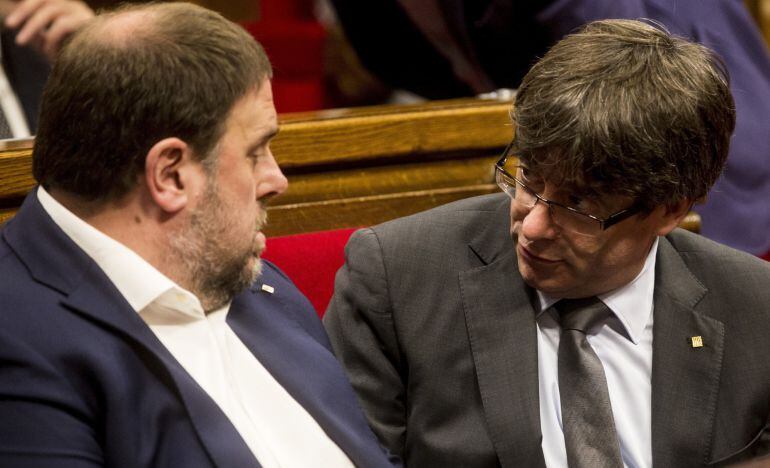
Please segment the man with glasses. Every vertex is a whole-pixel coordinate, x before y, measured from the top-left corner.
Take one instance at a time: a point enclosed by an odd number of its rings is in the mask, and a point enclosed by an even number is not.
[[[770,264],[677,228],[694,203],[703,199],[723,168],[735,122],[734,104],[722,62],[707,48],[671,35],[657,26],[628,19],[593,22],[555,45],[524,77],[512,113],[515,136],[493,169],[503,193],[473,198],[358,232],[351,238],[325,323],[338,358],[343,362],[374,430],[386,446],[403,457],[407,466],[520,467],[684,467],[732,463],[768,455],[770,447]]]

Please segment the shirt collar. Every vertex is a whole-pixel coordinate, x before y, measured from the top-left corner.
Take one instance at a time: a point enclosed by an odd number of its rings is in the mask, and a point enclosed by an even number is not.
[[[634,344],[638,344],[644,330],[650,318],[653,308],[653,297],[655,278],[655,267],[659,238],[656,238],[650,250],[640,273],[629,283],[612,291],[598,296],[612,311],[625,329],[628,337]],[[538,316],[562,298],[548,295],[536,289],[540,305]]]
[[[160,305],[194,315],[202,315],[203,311],[198,298],[188,291],[182,288],[169,278],[155,268],[135,252],[121,243],[103,233],[78,217],[51,196],[43,187],[39,186],[37,192],[38,199],[45,210],[56,224],[100,267],[135,311],[141,311],[157,300]],[[179,308],[181,302],[192,306]]]

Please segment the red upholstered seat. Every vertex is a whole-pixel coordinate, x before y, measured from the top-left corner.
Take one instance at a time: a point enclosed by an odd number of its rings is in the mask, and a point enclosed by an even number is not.
[[[308,298],[315,308],[319,316],[322,317],[333,293],[334,278],[336,271],[344,264],[344,247],[355,228],[336,230],[269,238],[267,242],[267,249],[262,257],[274,263],[285,272],[296,285]]]

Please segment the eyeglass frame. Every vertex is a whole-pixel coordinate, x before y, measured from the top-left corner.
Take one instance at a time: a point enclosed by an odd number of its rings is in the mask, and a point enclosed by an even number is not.
[[[495,171],[500,173],[513,180],[525,190],[530,193],[535,197],[535,202],[530,209],[534,209],[538,201],[544,203],[547,207],[552,217],[552,206],[557,206],[565,209],[571,212],[588,218],[599,223],[600,231],[604,231],[616,224],[642,211],[642,207],[636,204],[607,216],[606,218],[601,218],[591,214],[583,212],[573,207],[568,206],[558,202],[547,199],[533,190],[523,182],[505,170],[504,165],[508,158],[509,153],[514,141],[511,141],[504,150],[500,158],[495,165]],[[515,201],[515,195],[512,196],[501,184],[496,177],[497,186]],[[591,235],[589,234],[576,232],[582,235]]]

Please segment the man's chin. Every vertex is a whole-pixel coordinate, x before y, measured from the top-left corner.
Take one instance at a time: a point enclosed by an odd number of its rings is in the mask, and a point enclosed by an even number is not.
[[[519,266],[519,271],[524,282],[529,286],[545,294],[560,296],[564,291],[564,284],[560,281],[557,274],[544,272],[540,271],[536,268],[532,268],[525,260],[519,258],[518,262]]]

